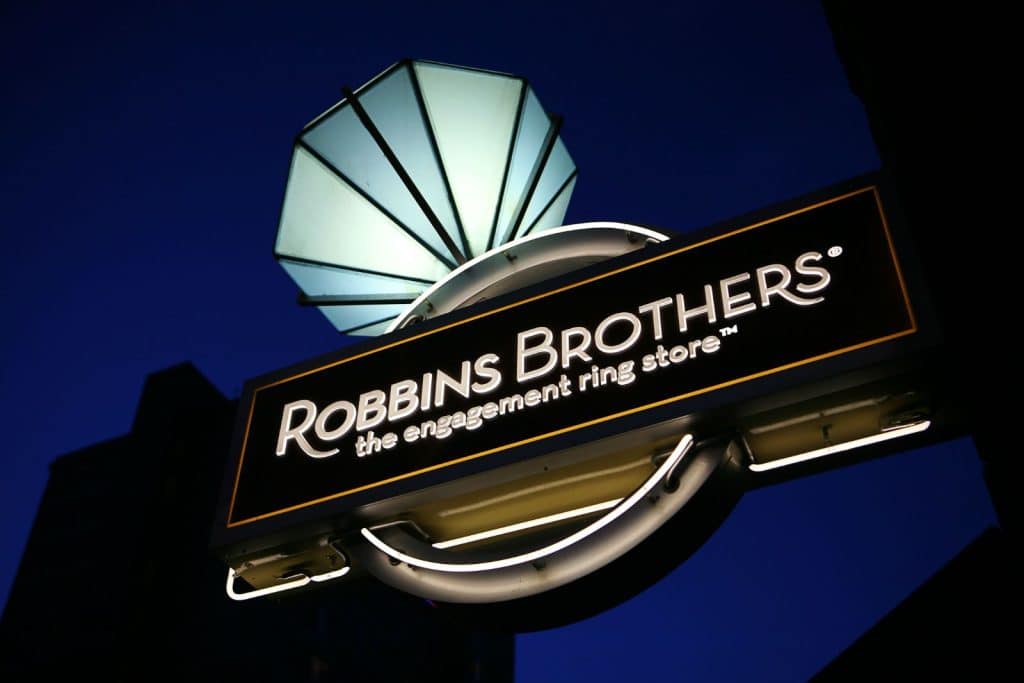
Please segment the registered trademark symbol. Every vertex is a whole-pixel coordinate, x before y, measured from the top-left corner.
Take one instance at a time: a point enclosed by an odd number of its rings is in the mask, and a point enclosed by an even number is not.
[[[840,256],[843,252],[842,246],[833,246],[828,249],[827,256],[834,258]]]

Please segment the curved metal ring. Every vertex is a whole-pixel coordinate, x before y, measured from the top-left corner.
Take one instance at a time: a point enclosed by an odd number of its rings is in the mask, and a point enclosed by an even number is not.
[[[537,550],[505,558],[478,559],[463,553],[453,554],[435,549],[394,526],[382,529],[363,529],[361,533],[368,543],[350,549],[370,572],[380,580],[402,590],[434,600],[468,603],[493,602],[525,597],[563,585],[600,568],[619,557],[638,544],[670,518],[695,494],[722,461],[724,450],[702,450],[687,458],[694,439],[688,434],[682,437],[672,453],[648,480],[609,512],[577,532]],[[678,474],[678,486],[671,492],[662,484],[670,473]]]

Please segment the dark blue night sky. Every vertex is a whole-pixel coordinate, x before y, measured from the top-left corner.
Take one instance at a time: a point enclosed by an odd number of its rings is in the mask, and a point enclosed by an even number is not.
[[[546,109],[566,117],[561,135],[581,172],[566,221],[618,220],[685,232],[796,196],[879,167],[863,108],[848,87],[818,2],[658,2],[625,3],[276,3],[131,3],[22,3],[0,7],[0,54],[4,126],[0,136],[3,257],[0,283],[3,311],[0,419],[5,440],[0,456],[0,606],[6,599],[54,456],[127,432],[147,373],[189,360],[228,396],[237,396],[245,379],[345,345],[318,311],[295,306],[296,288],[273,260],[272,250],[293,137],[304,124],[339,99],[341,85],[358,86],[403,56],[509,71],[529,78]],[[802,680],[817,671],[994,520],[971,443],[959,441],[747,494],[706,546],[663,581],[627,604],[574,626],[522,636],[516,641],[518,681],[617,680],[667,674],[674,680]]]

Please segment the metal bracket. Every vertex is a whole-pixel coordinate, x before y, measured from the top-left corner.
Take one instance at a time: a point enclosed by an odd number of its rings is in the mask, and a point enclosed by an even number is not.
[[[327,541],[325,545],[331,548],[340,555],[345,565],[339,569],[315,575],[311,575],[301,571],[281,577],[277,580],[285,582],[278,585],[239,593],[235,589],[235,581],[238,575],[233,568],[229,567],[226,583],[226,593],[231,600],[242,601],[300,588],[312,582],[324,582],[345,576],[351,569],[346,556],[332,541]]]

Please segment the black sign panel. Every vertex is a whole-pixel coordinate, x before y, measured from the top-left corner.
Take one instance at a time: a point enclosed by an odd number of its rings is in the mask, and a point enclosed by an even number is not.
[[[609,262],[607,272],[396,341],[383,337],[373,349],[356,351],[316,368],[250,388],[241,404],[248,412],[227,520],[229,528],[332,500],[625,416],[675,404],[683,415],[687,398],[911,334],[916,325],[876,189],[867,188],[757,224],[666,251],[622,267]]]

